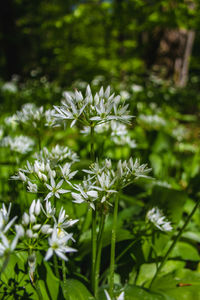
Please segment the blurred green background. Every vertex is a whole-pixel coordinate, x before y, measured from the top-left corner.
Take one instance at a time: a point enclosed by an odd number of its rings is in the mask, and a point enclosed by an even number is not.
[[[89,1],[63,0],[36,0],[32,1],[26,0],[9,0],[1,2],[0,17],[0,76],[3,81],[10,81],[14,74],[19,75],[13,79],[23,82],[30,78],[35,79],[39,77],[44,84],[46,79],[51,82],[55,82],[60,86],[69,86],[77,80],[90,82],[97,76],[103,76],[104,80],[112,84],[117,81],[124,82],[131,80],[141,84],[146,84],[151,73],[178,86],[184,87],[188,81],[198,90],[200,67],[200,59],[199,44],[200,36],[199,1],[175,0],[93,0]],[[182,78],[183,71],[187,71],[186,78]],[[183,68],[190,61],[189,68]]]

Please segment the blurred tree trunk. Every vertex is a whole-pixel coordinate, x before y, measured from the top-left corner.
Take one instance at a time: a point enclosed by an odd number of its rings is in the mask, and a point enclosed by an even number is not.
[[[189,61],[191,56],[195,35],[194,30],[179,29],[173,28],[175,29],[156,28],[153,32],[151,37],[148,37],[148,44],[150,41],[150,46],[146,55],[146,58],[147,67],[154,71],[157,75],[162,77],[166,79],[172,79],[175,85],[179,87],[183,87],[186,86],[188,79],[189,65]],[[187,2],[188,8],[194,10],[194,4],[191,0],[191,2]],[[151,52],[150,58],[147,57]]]
[[[181,64],[179,69],[178,67],[176,71],[176,62],[175,65],[175,72],[176,72],[178,76],[177,81],[175,81],[176,85],[180,87],[182,87],[186,86],[188,80],[189,62],[190,57],[192,52],[192,49],[195,37],[195,32],[192,30],[191,30],[187,32],[187,38],[184,55],[183,59],[180,62]]]

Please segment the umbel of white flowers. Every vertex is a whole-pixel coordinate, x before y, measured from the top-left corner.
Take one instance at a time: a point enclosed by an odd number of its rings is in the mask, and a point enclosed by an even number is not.
[[[167,231],[171,231],[173,229],[170,223],[163,214],[161,210],[159,208],[155,207],[153,208],[147,212],[146,218],[158,228],[159,230],[169,232]]]
[[[110,87],[109,85],[104,92],[103,86],[93,97],[90,86],[88,85],[86,89],[85,97],[83,97],[82,93],[76,90],[75,93],[69,92],[63,92],[64,99],[61,103],[61,106],[54,106],[56,113],[54,114],[55,120],[54,125],[58,125],[62,121],[71,121],[70,127],[73,127],[77,121],[80,121],[82,125],[87,126],[95,126],[109,121],[114,120],[125,123],[129,123],[132,117],[129,114],[128,108],[128,104],[124,104],[121,100],[121,96],[115,96],[115,93],[111,94]]]

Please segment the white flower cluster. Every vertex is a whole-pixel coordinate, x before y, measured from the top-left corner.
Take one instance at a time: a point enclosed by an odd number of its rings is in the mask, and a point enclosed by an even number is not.
[[[118,300],[124,300],[125,298],[124,299],[125,296],[124,291],[120,293],[120,295],[115,299]],[[112,300],[108,292],[106,291],[108,290],[104,290],[106,297],[107,300]]]
[[[98,134],[104,133],[109,134],[111,140],[117,145],[128,145],[132,148],[134,148],[137,146],[135,141],[133,140],[131,140],[130,135],[129,136],[127,125],[114,120],[113,120],[110,122],[103,123],[96,126],[95,125],[94,131]],[[81,134],[82,133],[85,135],[89,135],[91,131],[91,128],[88,126],[84,126],[83,130],[81,130]]]
[[[82,93],[76,90],[75,93],[64,92],[64,99],[61,106],[54,106],[57,113],[55,115],[55,124],[63,121],[67,120],[71,121],[71,127],[73,127],[78,120],[85,126],[90,126],[92,122],[94,126],[113,120],[121,122],[128,123],[132,117],[129,114],[128,108],[128,104],[124,105],[124,104],[120,102],[120,96],[116,96],[110,93],[110,87],[108,86],[104,92],[103,86],[93,97],[89,84],[86,89],[85,97],[83,97]]]
[[[74,152],[69,148],[70,147],[57,145],[50,150],[49,149],[45,147],[38,153],[36,153],[34,157],[38,160],[46,162],[48,162],[50,161],[55,163],[60,162],[67,159],[68,160],[74,162],[79,161],[78,156],[75,152]]]
[[[166,122],[164,118],[163,118],[158,115],[148,115],[140,114],[138,117],[139,121],[144,124],[153,128],[158,128],[166,126]]]
[[[20,168],[17,175],[11,177],[11,179],[18,180],[22,181],[26,185],[29,192],[35,193],[39,192],[44,194],[44,201],[52,197],[60,198],[60,194],[64,194],[69,192],[69,190],[61,188],[64,184],[70,185],[70,182],[77,172],[71,170],[73,163],[78,162],[78,157],[76,153],[72,151],[67,147],[59,147],[58,145],[52,149],[54,151],[50,151],[46,148],[43,149],[38,153],[34,155],[38,158],[32,163],[28,161],[24,169]],[[70,162],[65,162],[66,158],[70,160]]]
[[[16,112],[16,114],[15,114],[5,121],[7,124],[12,123],[15,121],[18,123],[28,124],[29,125],[35,127],[33,128],[41,127],[41,125],[48,125],[46,126],[52,125],[53,121],[53,114],[56,112],[53,110],[47,110],[45,111],[43,106],[39,107],[38,107],[33,103],[28,103],[23,105],[21,110]]]
[[[29,209],[29,213],[24,212],[21,224],[15,225],[15,229],[16,233],[11,243],[9,238],[5,235],[16,220],[17,217],[12,218],[9,222],[9,218],[11,207],[11,203],[7,211],[4,203],[0,212],[0,256],[2,256],[9,252],[14,251],[20,239],[20,247],[26,247],[27,244],[27,240],[29,240],[28,244],[34,246],[31,248],[36,249],[42,243],[46,242],[48,238],[48,244],[46,243],[47,251],[45,258],[46,261],[52,256],[54,252],[62,259],[67,260],[65,253],[77,251],[67,245],[69,241],[74,241],[72,233],[69,233],[65,230],[73,225],[79,221],[75,220],[68,219],[68,216],[62,206],[59,212],[58,219],[56,216],[56,209],[52,207],[51,203],[47,200],[44,208],[42,205],[40,199],[32,201]]]
[[[167,231],[171,231],[173,229],[170,222],[165,217],[160,209],[156,207],[155,207],[148,211],[146,216],[147,220],[154,224],[159,230],[169,232]]]
[[[6,255],[15,250],[17,244],[21,233],[16,230],[16,234],[13,239],[7,237],[8,233],[9,230],[16,220],[17,218],[17,216],[13,217],[10,221],[10,218],[11,204],[9,204],[8,210],[4,204],[3,204],[1,209],[0,210],[0,257]]]
[[[20,135],[21,136],[12,137],[8,136],[4,137],[1,141],[1,146],[4,147],[9,147],[11,151],[14,151],[22,154],[26,154],[29,152],[31,152],[35,144],[33,140],[30,138],[26,136]]]
[[[87,174],[87,178],[81,182],[83,184],[77,184],[71,185],[76,192],[71,193],[75,203],[87,202],[91,208],[95,210],[95,202],[99,202],[103,203],[106,202],[110,205],[110,199],[112,195],[122,189],[135,179],[142,177],[148,177],[148,173],[152,170],[145,164],[141,165],[137,159],[136,159],[134,163],[132,157],[127,161],[122,161],[120,160],[115,169],[112,165],[112,161],[107,159],[101,164],[97,162],[91,165],[88,170],[82,170]]]

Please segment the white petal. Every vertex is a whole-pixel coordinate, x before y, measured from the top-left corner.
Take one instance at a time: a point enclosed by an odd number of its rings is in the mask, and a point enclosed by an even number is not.
[[[52,248],[49,248],[46,254],[44,259],[46,260],[46,261],[50,259],[50,258],[53,254],[53,252]]]

